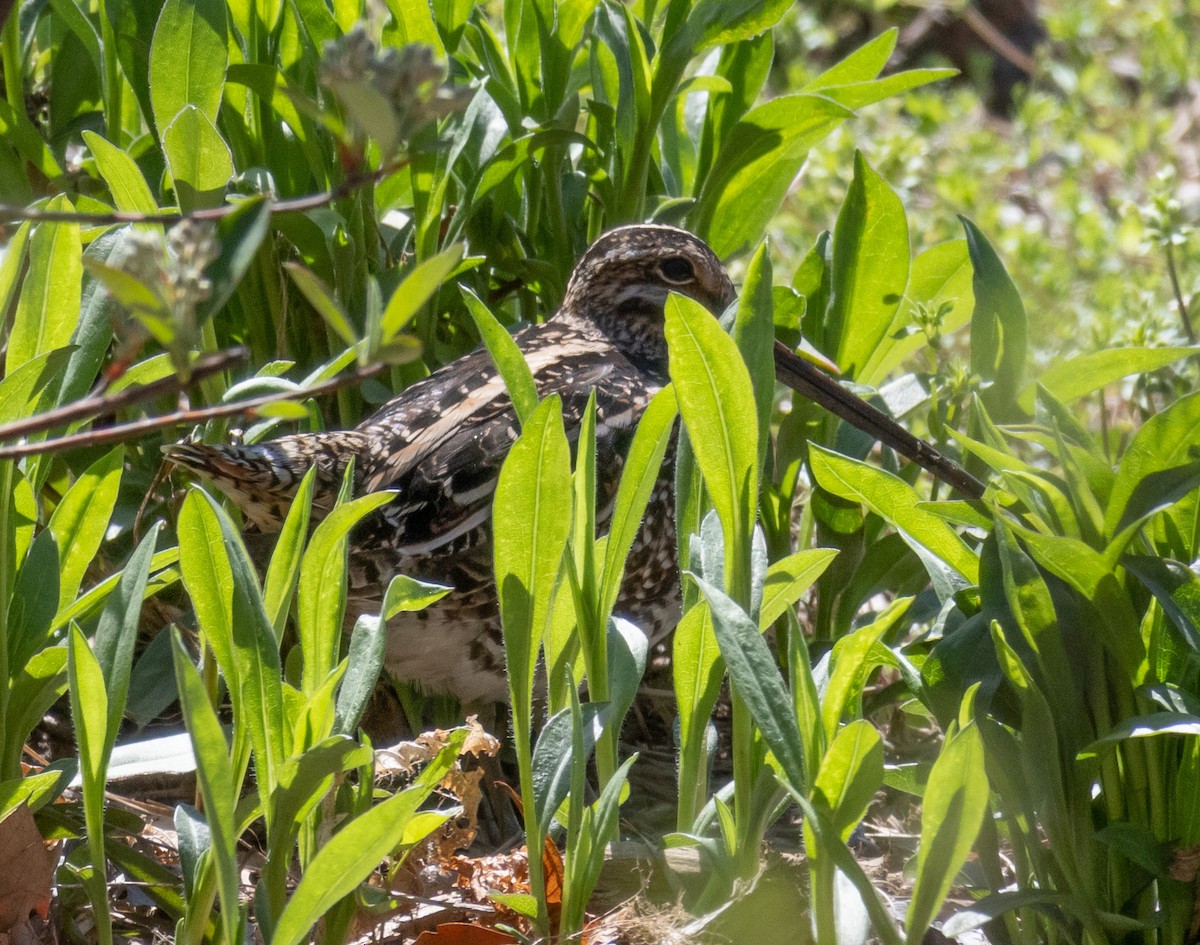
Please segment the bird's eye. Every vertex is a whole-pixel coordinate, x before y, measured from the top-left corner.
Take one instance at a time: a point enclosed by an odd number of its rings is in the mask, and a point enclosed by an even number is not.
[[[682,257],[673,257],[665,260],[660,264],[660,272],[666,281],[676,284],[684,284],[694,279],[694,270],[690,261]]]

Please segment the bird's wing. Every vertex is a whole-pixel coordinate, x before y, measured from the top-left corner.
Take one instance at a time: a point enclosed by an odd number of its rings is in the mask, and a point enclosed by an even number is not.
[[[500,468],[521,428],[503,382],[486,356],[482,360],[472,356],[436,373],[387,406],[358,429],[373,447],[360,464],[359,491],[397,489],[397,498],[363,526],[391,545],[399,555],[418,557],[438,552],[484,523],[490,515],[492,499]],[[601,422],[596,426],[601,468],[623,455],[634,425],[657,387],[608,346],[573,347],[568,358],[557,345],[526,347],[525,354],[542,397],[558,394],[563,402],[564,425],[574,442],[590,393],[595,387]]]

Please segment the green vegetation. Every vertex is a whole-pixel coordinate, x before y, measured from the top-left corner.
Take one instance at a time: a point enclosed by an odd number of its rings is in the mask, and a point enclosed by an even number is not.
[[[788,817],[802,817],[804,906],[815,942],[919,942],[936,920],[948,936],[979,928],[993,942],[1195,942],[1200,809],[1200,414],[1191,335],[1200,283],[1193,63],[1200,16],[1175,5],[1048,4],[1050,42],[1010,124],[981,119],[977,93],[937,64],[889,72],[898,35],[854,6],[713,0],[426,2],[338,0],[54,0],[20,5],[3,25],[0,181],[8,238],[0,263],[5,368],[0,383],[0,836],[24,817],[63,847],[52,883],[64,939],[107,943],[132,934],[114,904],[117,871],[149,897],[155,930],[183,942],[345,942],[405,899],[388,884],[408,865],[439,864],[434,841],[466,814],[466,726],[428,738],[401,788],[376,786],[380,758],[360,724],[381,677],[388,617],[429,606],[448,591],[400,575],[346,634],[348,549],[355,525],[394,495],[352,495],[352,470],[319,523],[310,470],[272,547],[251,549],[240,514],[201,486],[161,478],[161,447],[188,435],[210,443],[347,427],[430,370],[484,343],[501,371],[523,424],[495,491],[495,566],[509,672],[509,732],[529,864],[521,888],[495,891],[479,914],[533,939],[578,940],[642,759],[620,740],[650,660],[644,636],[614,611],[627,559],[674,429],[684,611],[671,645],[677,764],[672,832],[647,838],[655,853],[692,847],[704,869],[668,879],[698,935],[757,886],[766,851]],[[541,400],[508,331],[554,312],[582,250],[607,227],[641,219],[681,224],[706,239],[739,278],[739,302],[720,319],[682,295],[665,306],[671,382],[644,412],[622,471],[608,534],[597,534],[596,405],[568,432],[556,398]],[[811,404],[778,394],[771,345],[802,336],[854,385],[991,484],[982,501],[958,497]],[[106,799],[114,751],[177,702],[196,761],[196,797],[173,808],[174,860],[125,840],[142,822]],[[920,823],[905,911],[887,903],[852,842],[880,795]],[[52,707],[69,712],[77,751],[42,762],[29,747]],[[930,731],[922,750],[903,754],[887,736],[900,719]],[[841,24],[862,14],[872,37],[831,57]],[[711,721],[727,690],[729,759],[717,758]],[[238,859],[245,843],[265,851],[251,889]],[[952,886],[974,904],[942,911]]]

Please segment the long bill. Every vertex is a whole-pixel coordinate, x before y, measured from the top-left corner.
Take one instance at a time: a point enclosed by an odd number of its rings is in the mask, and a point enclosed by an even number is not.
[[[916,437],[884,413],[843,387],[832,378],[807,361],[799,357],[783,343],[776,341],[774,350],[777,378],[780,382],[913,461],[939,479],[971,498],[982,498],[986,485],[927,442]]]

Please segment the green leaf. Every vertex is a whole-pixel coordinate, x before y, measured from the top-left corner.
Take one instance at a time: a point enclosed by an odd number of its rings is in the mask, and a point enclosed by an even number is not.
[[[166,0],[154,31],[149,60],[149,81],[154,123],[161,137],[166,138],[165,129],[172,125],[186,106],[192,106],[206,119],[209,126],[215,125],[222,98],[228,56],[226,38],[226,4],[220,0]]]
[[[988,803],[988,785],[982,739],[977,726],[971,723],[947,739],[930,773],[923,798],[921,836],[913,898],[907,913],[907,940],[910,945],[920,942],[940,908],[957,873],[966,860],[982,825]]]
[[[116,447],[92,464],[74,483],[55,509],[48,526],[58,543],[60,567],[57,609],[62,610],[74,600],[86,571],[96,554],[108,528],[119,490],[124,462],[124,447]]]
[[[8,624],[6,629],[8,665],[11,669],[23,666],[33,655],[51,642],[50,631],[56,610],[59,560],[53,534],[43,529],[31,544],[28,554],[17,573],[8,610]]]
[[[693,229],[706,240],[722,259],[747,249],[759,242],[771,217],[777,212],[812,146],[853,113],[828,99],[811,95],[782,96],[751,110],[736,124],[706,178],[691,217]]]
[[[299,576],[302,555],[308,535],[316,468],[315,463],[303,477],[292,500],[288,513],[275,545],[264,583],[263,602],[268,618],[271,622],[277,639],[282,639],[291,603]]]
[[[210,861],[216,874],[223,932],[228,942],[238,941],[239,913],[238,891],[240,879],[236,853],[236,791],[234,767],[224,733],[209,701],[205,686],[184,647],[179,631],[172,630],[172,650],[182,713],[195,752],[197,780],[204,803],[206,820],[211,836]]]
[[[493,550],[513,706],[526,705],[532,691],[538,651],[550,614],[550,605],[572,524],[572,497],[569,448],[562,424],[562,404],[557,395],[542,402],[529,418],[501,468],[493,504]]]
[[[895,600],[870,624],[853,631],[835,642],[831,660],[828,680],[821,698],[821,720],[827,744],[832,743],[841,720],[852,700],[861,700],[868,677],[878,663],[877,644],[907,611],[913,598],[900,598]]]
[[[824,87],[819,91],[822,95],[850,109],[858,109],[911,90],[958,74],[958,70],[950,68],[911,69],[879,79],[837,86]]]
[[[1009,412],[1021,387],[1025,369],[1027,323],[1025,310],[1020,295],[996,253],[981,232],[969,219],[959,216],[965,230],[974,273],[973,282],[975,308],[971,324],[971,370],[992,385],[983,392],[984,403],[994,417],[1002,417]]]
[[[915,330],[917,304],[935,313],[944,307],[949,309],[940,319],[939,334],[943,338],[969,322],[974,306],[972,283],[973,273],[966,241],[959,238],[935,245],[918,254],[912,261],[906,293],[896,317],[869,363],[867,372],[870,376],[881,380],[913,354],[930,342],[925,333]]]
[[[752,716],[794,790],[802,795],[807,792],[806,762],[802,740],[792,709],[792,700],[779,672],[773,655],[755,625],[741,608],[723,592],[697,576],[693,575],[709,603],[715,635],[728,668],[732,684],[749,708]]]
[[[234,169],[230,150],[214,125],[205,114],[193,105],[186,105],[163,133],[163,148],[174,184],[180,209],[185,212],[215,207],[223,204],[225,188],[234,174]]]
[[[418,265],[405,277],[390,298],[381,318],[381,343],[386,344],[392,340],[436,293],[462,260],[465,244],[455,243]]]
[[[1105,533],[1110,540],[1114,539],[1129,518],[1127,511],[1140,484],[1152,475],[1188,465],[1197,458],[1194,454],[1200,439],[1200,391],[1182,397],[1164,410],[1150,417],[1137,432],[1121,459],[1105,513]]]
[[[533,375],[519,347],[513,337],[499,322],[487,306],[467,287],[460,285],[460,291],[485,345],[504,381],[520,422],[524,424],[538,405],[538,393]]]
[[[822,796],[832,812],[833,825],[845,843],[865,815],[876,792],[883,785],[884,767],[882,740],[873,725],[865,720],[858,718],[839,730],[821,761],[820,768],[814,781],[814,793]]]
[[[149,571],[161,524],[156,522],[134,551],[123,571],[114,593],[109,596],[98,622],[94,640],[95,656],[102,670],[108,701],[107,740],[104,746],[106,761],[118,734],[128,692],[131,667]]]
[[[349,501],[335,508],[316,529],[301,561],[298,597],[299,634],[304,660],[301,689],[307,697],[313,695],[336,665],[338,660],[346,597],[345,575],[350,530],[365,517],[393,500],[395,492],[378,492]]]
[[[299,945],[319,918],[370,875],[401,841],[418,808],[451,769],[467,732],[460,729],[453,733],[449,742],[417,778],[413,785],[351,820],[319,849],[302,876],[280,917],[271,939],[271,945]]]
[[[53,646],[35,653],[12,677],[9,701],[9,714],[5,731],[0,733],[4,746],[3,763],[8,770],[18,770],[24,743],[49,709],[68,690],[68,646]]]
[[[582,756],[579,760],[574,757],[572,714],[572,708],[563,709],[545,723],[533,752],[532,769],[537,821],[543,834],[548,830],[555,815],[570,792],[572,768],[575,762],[584,763],[595,748],[597,736],[608,721],[612,711],[608,704],[586,703],[578,707],[581,713],[580,732]]]
[[[1125,347],[1092,352],[1075,357],[1054,360],[1035,382],[1031,382],[1022,390],[1018,402],[1025,413],[1032,413],[1038,386],[1046,388],[1056,400],[1065,404],[1102,388],[1124,377],[1155,371],[1200,352],[1198,347],[1165,347],[1161,348]]]
[[[827,88],[867,82],[879,75],[891,57],[897,42],[899,30],[893,27],[866,43],[808,83],[801,91],[808,92],[816,92]]]
[[[333,293],[317,275],[300,263],[292,262],[285,262],[284,267],[310,304],[342,340],[351,347],[358,343],[358,336],[348,316],[335,298]]]
[[[915,489],[895,475],[830,451],[816,444],[810,444],[809,461],[814,475],[822,488],[844,499],[862,503],[898,529],[909,545],[921,547],[952,568],[969,584],[978,584],[978,558],[952,528],[937,515],[918,506],[920,498]]]
[[[38,355],[64,347],[70,340],[80,308],[82,279],[82,251],[79,225],[74,223],[40,223],[33,229],[28,251],[29,266],[22,285],[8,343],[4,372],[6,377]],[[73,212],[75,207],[65,195],[57,195],[46,204],[46,211]]]
[[[766,577],[759,617],[760,629],[766,630],[780,617],[812,586],[839,553],[837,549],[810,549],[795,553],[770,565]]]
[[[388,9],[392,13],[393,21],[385,30],[390,45],[402,46],[408,44],[419,44],[431,47],[436,57],[441,58],[445,57],[445,51],[433,17],[430,5],[426,0],[386,0]]]
[[[731,335],[734,339],[750,374],[757,408],[758,450],[758,467],[760,476],[770,437],[770,424],[776,384],[774,360],[774,343],[775,339],[773,273],[767,242],[764,240],[752,256],[740,291]]]
[[[154,213],[157,209],[157,203],[138,166],[128,153],[92,131],[84,130],[81,135],[96,161],[101,176],[109,189],[117,208],[121,211],[139,213]]]
[[[910,253],[907,222],[902,203],[883,178],[868,165],[860,152],[855,152],[854,176],[839,214],[833,238],[833,262],[831,292],[824,338],[843,374],[861,383],[875,383],[881,378],[871,368],[883,357],[879,347],[887,338],[908,284]]]
[[[625,571],[626,559],[640,529],[647,505],[658,480],[677,414],[677,404],[673,389],[669,387],[658,392],[651,400],[639,421],[623,467],[609,526],[600,583],[600,619],[605,624],[616,603]]]
[[[60,348],[26,361],[22,366],[0,378],[0,423],[6,423],[32,414],[44,391],[61,377],[72,353],[70,349]]]
[[[748,548],[753,521],[746,516],[757,498],[757,411],[751,379],[735,342],[721,328],[717,320],[699,302],[672,293],[666,304],[666,336],[670,358],[669,368],[681,414],[704,481],[724,529],[726,549]]]

